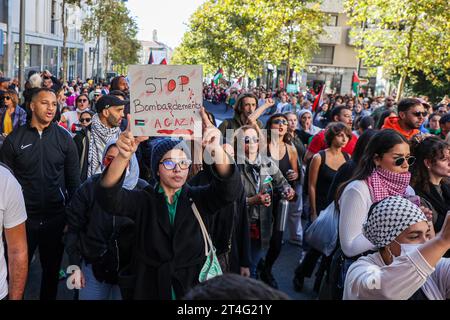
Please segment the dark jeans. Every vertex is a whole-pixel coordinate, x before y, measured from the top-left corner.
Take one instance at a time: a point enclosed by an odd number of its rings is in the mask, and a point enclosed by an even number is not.
[[[283,236],[284,232],[277,230],[278,220],[278,214],[277,210],[278,206],[278,201],[274,203],[273,214],[274,218],[272,234],[268,251],[265,258],[265,269],[271,272],[272,267],[279,256],[281,251],[282,245]]]
[[[307,277],[310,278],[320,257],[323,256],[316,275],[315,284],[315,288],[318,292],[318,289],[325,273],[329,269],[333,255],[327,257],[320,252],[314,249],[315,248],[310,248],[306,254],[301,264],[296,268],[295,273],[296,278],[303,278]]]
[[[40,291],[40,300],[55,300],[57,295],[57,289],[59,278],[59,273],[64,247],[62,239],[65,225],[65,218],[64,214],[59,214],[49,218],[29,217],[26,223],[29,261],[30,263],[37,247],[39,247],[39,254],[42,271],[42,277]]]

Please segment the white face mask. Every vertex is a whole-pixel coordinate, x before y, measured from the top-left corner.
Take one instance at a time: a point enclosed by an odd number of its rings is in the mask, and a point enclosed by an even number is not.
[[[398,241],[394,240],[396,243],[400,245],[401,249],[401,256],[406,255],[408,252],[409,254],[416,251],[422,244],[407,244],[399,243]]]

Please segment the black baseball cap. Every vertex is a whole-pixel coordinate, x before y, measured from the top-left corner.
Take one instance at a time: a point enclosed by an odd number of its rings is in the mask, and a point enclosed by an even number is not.
[[[4,77],[0,77],[0,83],[12,81],[10,80],[12,79]]]
[[[113,95],[109,94],[108,95],[104,95],[99,99],[95,105],[96,108],[98,113],[100,113],[105,109],[107,109],[111,107],[128,105],[129,101],[130,100],[123,100]]]

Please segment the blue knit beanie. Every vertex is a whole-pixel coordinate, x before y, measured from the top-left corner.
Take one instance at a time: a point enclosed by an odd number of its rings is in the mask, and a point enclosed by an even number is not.
[[[153,178],[159,181],[159,176],[157,175],[159,164],[163,156],[168,152],[173,149],[178,149],[184,151],[189,160],[191,157],[190,150],[186,143],[182,139],[172,138],[158,138],[151,142],[151,169]]]

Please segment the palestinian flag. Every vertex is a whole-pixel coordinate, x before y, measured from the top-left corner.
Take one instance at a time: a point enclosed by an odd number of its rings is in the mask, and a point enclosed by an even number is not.
[[[353,72],[352,81],[352,92],[356,95],[354,96],[358,96],[359,92],[360,80],[358,76],[356,71]]]
[[[136,119],[135,122],[135,126],[145,126],[145,120],[140,120]]]
[[[312,111],[315,112],[319,109],[317,108],[320,107],[323,105],[323,98],[325,86],[325,84],[323,84],[320,90],[318,95],[317,95],[315,99],[312,107]]]
[[[152,50],[150,52],[149,61],[148,59],[148,64],[153,64],[154,62],[154,60]]]
[[[214,76],[213,80],[216,86],[219,82],[219,81],[223,76],[223,69],[221,68],[220,67]]]

